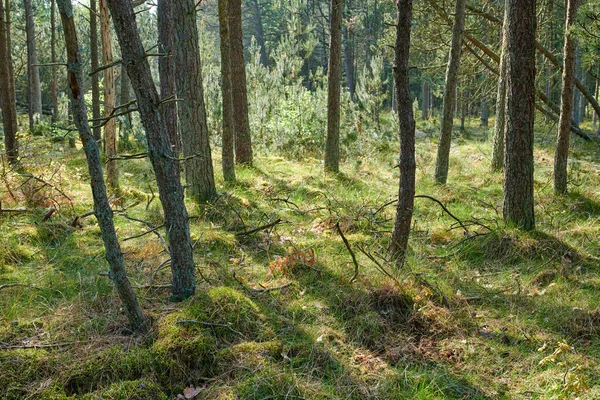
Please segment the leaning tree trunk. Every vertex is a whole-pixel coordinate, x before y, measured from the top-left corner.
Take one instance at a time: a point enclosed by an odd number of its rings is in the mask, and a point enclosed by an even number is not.
[[[93,120],[98,121],[100,118],[100,100],[99,77],[97,70],[99,67],[98,42],[98,37],[96,0],[90,0],[89,20],[90,26],[90,58],[91,68],[93,72],[91,79],[92,105],[92,116]],[[101,128],[97,122],[93,128],[93,134],[96,141],[101,141]]]
[[[175,71],[175,66],[173,54],[174,50],[173,45],[174,30],[173,13],[173,0],[158,0],[157,15],[159,53],[168,55],[169,56],[159,58],[160,94],[163,101],[176,95]],[[172,101],[162,105],[163,115],[168,133],[170,144],[175,154],[181,153],[181,143],[178,131],[177,108],[176,102]]]
[[[466,0],[457,0],[455,8],[455,18],[453,28],[452,41],[445,81],[443,108],[443,113],[437,154],[435,176],[436,181],[441,184],[445,184],[447,180],[453,121],[453,112],[456,94],[456,85],[459,67],[464,27],[465,13],[465,6]]]
[[[82,87],[84,82],[81,57],[76,34],[72,5],[70,0],[57,0],[62,21],[68,60],[68,79],[74,119],[85,151],[90,175],[95,214],[99,224],[106,252],[106,258],[110,267],[109,276],[114,283],[125,310],[133,331],[138,332],[144,332],[149,329],[150,319],[144,315],[141,308],[136,295],[127,277],[122,253],[115,230],[112,211],[108,199],[102,171],[102,166],[98,146],[91,132],[87,117],[87,112]]]
[[[329,53],[328,84],[327,133],[324,166],[326,172],[339,173],[339,141],[340,119],[340,92],[341,36],[343,5],[343,0],[331,0],[331,25]]]
[[[507,8],[506,46],[507,54],[506,63],[507,87],[505,141],[504,174],[504,198],[503,215],[505,220],[527,230],[535,230],[533,175],[534,171],[533,158],[533,147],[536,91],[535,82],[535,59],[536,1],[507,0]]]
[[[5,149],[8,162],[14,166],[18,161],[17,120],[17,116],[15,96],[15,87],[13,77],[11,73],[12,56],[8,38],[9,30],[4,18],[5,12],[2,0],[0,0],[0,60],[4,60],[0,64],[0,105],[2,109]],[[7,8],[6,14],[7,16],[9,11]]]
[[[117,150],[116,119],[112,117],[116,105],[116,101],[114,77],[114,67],[104,68],[103,74],[104,78],[103,84],[104,90],[104,118],[110,118],[105,122],[104,129],[104,139],[107,164],[106,172],[108,187],[115,193],[119,193],[119,177],[117,161],[116,162]],[[110,17],[106,0],[99,0],[99,12],[102,50],[102,62],[104,66],[110,65],[113,61],[112,41],[110,31]]]
[[[554,189],[557,194],[565,194],[567,191],[567,164],[568,154],[572,104],[574,88],[574,72],[575,64],[574,59],[576,48],[575,38],[572,32],[572,28],[575,22],[578,4],[578,0],[568,0],[567,11],[567,19],[565,29],[564,51],[561,99],[561,108],[554,164]]]
[[[222,87],[222,105],[223,109],[222,116],[223,119],[222,124],[222,166],[224,181],[233,183],[236,179],[234,161],[234,130],[233,101],[231,75],[231,52],[229,28],[228,16],[229,4],[229,0],[219,0],[218,4],[220,35],[221,69]]]
[[[196,285],[194,264],[187,211],[185,207],[183,189],[180,182],[179,161],[171,148],[165,121],[161,113],[161,102],[153,81],[150,66],[138,30],[132,3],[128,0],[108,0],[123,59],[136,96],[138,107],[148,143],[148,152],[156,178],[164,214],[165,224],[171,257],[172,285],[172,299],[182,300],[194,294]]]
[[[196,2],[192,0],[177,0],[173,2],[174,40],[174,54],[176,70],[176,88],[177,96],[180,100],[178,104],[179,128],[182,144],[182,152],[185,160],[184,165],[187,188],[187,193],[195,202],[204,203],[216,197],[216,192],[206,113],[203,90],[201,62],[196,21]]]
[[[410,37],[412,13],[412,0],[397,0],[397,26],[395,50],[394,78],[397,101],[397,113],[399,121],[400,149],[400,179],[398,201],[396,212],[396,219],[390,245],[389,252],[399,268],[405,261],[413,211],[415,191],[415,173],[416,169],[415,152],[415,127],[409,83],[409,65]]]
[[[496,106],[496,117],[494,131],[491,167],[492,171],[501,171],[503,167],[504,157],[504,144],[505,122],[506,90],[506,58],[507,54],[506,45],[506,38],[507,14],[505,9],[505,14],[502,31],[502,46],[500,58],[499,73]]]
[[[236,162],[240,164],[252,164],[253,160],[253,156],[250,127],[248,112],[248,107],[246,77],[243,49],[242,32],[241,0],[229,0],[229,23],[230,43],[231,75],[233,99],[235,138],[235,150]]]
[[[40,79],[37,54],[36,42],[35,25],[31,0],[24,0],[24,4],[26,17],[27,56],[28,78],[28,91],[29,113],[29,124],[31,130],[42,115],[42,101]]]

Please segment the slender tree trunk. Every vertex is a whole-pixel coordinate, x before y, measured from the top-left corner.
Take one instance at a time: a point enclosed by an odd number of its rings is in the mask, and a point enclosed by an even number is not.
[[[129,103],[131,98],[130,87],[131,85],[125,68],[121,63],[120,70],[120,84],[119,103],[119,107]],[[130,140],[130,133],[132,125],[131,122],[131,116],[129,112],[119,118],[119,132],[122,139],[125,143],[129,144]],[[129,107],[124,108],[119,111],[127,111]],[[161,60],[159,58],[159,66]]]
[[[115,230],[112,211],[108,199],[103,177],[99,150],[97,144],[92,135],[87,118],[87,112],[82,87],[84,80],[80,53],[77,39],[72,7],[70,0],[57,0],[62,21],[68,60],[68,79],[72,104],[74,121],[77,127],[85,150],[91,181],[91,185],[94,202],[94,211],[99,224],[106,252],[106,258],[110,267],[109,276],[114,283],[134,332],[144,332],[149,329],[150,321],[143,313],[135,293],[127,277],[122,253]]]
[[[339,140],[340,118],[340,86],[341,36],[343,5],[343,0],[331,0],[331,19],[328,76],[328,104],[327,133],[324,166],[326,172],[339,173]]]
[[[10,34],[8,23],[5,23],[5,14],[7,18],[9,22],[9,9],[5,12],[2,0],[0,0],[0,60],[4,60],[0,64],[0,105],[2,109],[5,149],[9,163],[13,165],[18,163],[17,117],[15,95],[15,86],[13,77],[11,73],[12,57],[9,45],[10,42],[8,38]]]
[[[462,95],[460,98],[460,131],[463,132],[465,131],[465,123],[467,111],[467,103],[466,99],[467,95],[468,92],[463,89],[462,91]]]
[[[506,44],[507,55],[506,62],[507,86],[504,173],[504,200],[503,213],[505,221],[513,223],[527,230],[535,230],[533,174],[534,170],[533,159],[533,147],[535,108],[535,59],[536,5],[535,1],[507,0],[507,11]]]
[[[423,120],[427,120],[429,116],[429,89],[430,91],[429,85],[425,80],[422,84],[422,102],[421,109],[422,107],[421,115],[421,119]]]
[[[547,40],[547,48],[552,50],[553,37],[554,31],[553,11],[554,5],[554,0],[547,0],[547,34],[546,32]],[[548,99],[552,99],[553,75],[553,69],[551,63],[545,61],[545,76],[546,80],[545,85],[545,94]],[[545,117],[545,122],[548,123],[550,122],[549,116],[547,114]]]
[[[179,129],[182,143],[182,152],[185,159],[184,163],[187,188],[187,193],[195,202],[204,203],[216,197],[216,192],[209,139],[208,127],[204,100],[201,62],[196,19],[195,0],[175,0],[173,4],[173,18],[175,35],[174,40],[174,51],[176,71],[176,85],[177,97],[181,99],[178,103]]]
[[[578,113],[578,119],[580,123],[584,123],[586,118],[586,109],[587,103],[584,97],[580,95],[579,107],[577,111]],[[588,72],[585,68],[581,68],[581,81],[583,85],[587,87],[588,76]]]
[[[165,219],[165,224],[171,257],[172,285],[172,299],[181,300],[194,294],[196,286],[192,248],[190,236],[188,215],[185,207],[183,190],[180,180],[180,164],[171,148],[165,121],[161,112],[161,102],[152,78],[150,67],[138,30],[132,3],[128,0],[108,0],[124,63],[135,93],[142,122],[145,129],[150,158],[155,174]]]
[[[452,41],[445,81],[443,113],[437,154],[435,176],[436,181],[441,184],[445,184],[447,180],[452,131],[456,84],[459,69],[465,18],[465,0],[457,0],[455,10],[455,19],[453,27]]]
[[[104,124],[104,139],[107,162],[106,174],[108,187],[115,193],[119,193],[119,175],[117,162],[115,158],[117,155],[117,146],[116,123],[115,118],[111,118]],[[99,12],[102,50],[102,61],[103,65],[110,65],[113,61],[112,43],[110,31],[110,17],[106,0],[99,0]],[[114,67],[105,68],[103,72],[104,79],[103,83],[104,91],[104,117],[107,118],[112,115],[116,104],[115,86],[114,79]]]
[[[571,31],[576,18],[578,4],[578,0],[568,0],[567,11],[567,17],[565,29],[565,34],[562,82],[561,103],[561,108],[556,149],[554,163],[554,189],[557,194],[565,194],[567,191],[567,165],[569,142],[569,135],[570,131],[572,102],[574,89],[574,84],[573,80],[575,67],[574,58],[576,50],[576,41]]]
[[[399,122],[400,150],[400,161],[399,165],[400,177],[398,200],[395,223],[390,246],[389,252],[398,267],[402,267],[405,261],[413,212],[415,191],[415,173],[416,169],[415,152],[415,127],[409,83],[409,67],[410,37],[412,13],[412,0],[396,0],[397,12],[397,25],[395,49],[394,75],[397,101],[397,111]]]
[[[31,130],[42,115],[42,103],[40,79],[37,54],[35,28],[35,24],[31,0],[24,0],[24,4],[26,17],[27,54],[28,62],[28,91],[29,113],[29,124]]]
[[[581,93],[578,91],[573,91],[573,98],[571,110],[571,116],[572,120],[578,128],[580,124],[580,117],[579,110],[581,99]],[[576,46],[575,54],[575,58],[574,77],[577,78],[578,73],[579,75],[580,68],[581,52]],[[581,84],[583,85],[583,83],[580,79]]]
[[[51,81],[52,103],[52,121],[56,122],[58,118],[58,104],[57,89],[56,70],[56,66],[53,65],[51,71]],[[51,12],[51,63],[55,65],[56,61],[56,28],[55,5],[55,0],[51,0],[50,4]]]
[[[159,0],[158,5],[157,14],[159,53],[168,55],[159,58],[160,92],[161,98],[164,100],[176,95],[174,44],[174,33],[173,4],[173,0]],[[162,110],[167,129],[170,144],[175,154],[181,154],[181,143],[178,131],[177,102],[169,102],[162,105]]]
[[[353,101],[355,100],[355,86],[353,66],[352,53],[352,49],[349,38],[348,29],[345,25],[342,29],[343,39],[343,46],[344,60],[346,83],[347,89],[349,92],[350,96]]]
[[[254,0],[252,4],[254,13],[256,28],[256,39],[258,44],[260,48],[260,59],[261,63],[264,67],[268,67],[268,57],[264,35],[263,25],[260,7],[258,1],[259,0]]]
[[[91,58],[90,62],[92,71],[96,71],[99,67],[99,62],[97,16],[96,0],[90,0],[90,10],[89,14],[90,24],[90,50]],[[92,96],[92,115],[94,120],[98,121],[101,115],[100,110],[100,100],[99,77],[98,73],[96,72],[91,76]],[[96,122],[96,125],[93,129],[93,135],[96,141],[101,141],[101,129]]]
[[[500,58],[498,86],[497,89],[496,112],[496,116],[494,132],[491,167],[492,171],[499,171],[503,170],[504,156],[505,115],[506,101],[506,63],[507,51],[506,47],[507,43],[506,39],[507,35],[506,31],[508,14],[505,6],[505,14],[502,32],[502,46]]]
[[[220,33],[220,38],[222,93],[222,105],[223,109],[222,116],[222,127],[223,131],[222,136],[222,166],[224,181],[233,183],[236,179],[234,161],[234,131],[233,101],[231,75],[231,65],[229,23],[228,13],[229,9],[229,0],[219,0],[218,5]]]
[[[599,64],[597,69],[596,82],[594,94],[596,101],[598,101],[600,94],[600,64]],[[599,113],[597,111],[593,112],[593,126],[596,127],[598,123],[598,118],[600,117]]]
[[[248,105],[245,67],[243,50],[242,29],[241,0],[229,0],[229,22],[230,44],[231,74],[233,100],[235,139],[235,148],[236,162],[240,164],[246,164],[251,165],[253,161],[253,156],[250,127],[248,112]]]

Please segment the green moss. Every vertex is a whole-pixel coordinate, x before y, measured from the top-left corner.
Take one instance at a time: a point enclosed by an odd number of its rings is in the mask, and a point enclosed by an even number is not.
[[[18,349],[14,350],[0,350],[0,398],[5,399],[21,399],[29,390],[30,386],[38,386],[48,378],[54,371],[55,366],[53,360],[45,350],[31,349]]]
[[[220,372],[223,373],[227,371],[231,371],[235,372],[239,370],[245,373],[261,369],[267,365],[282,358],[283,346],[281,342],[277,341],[271,341],[262,343],[252,342],[244,342],[227,348],[220,351],[216,354],[216,363]]]
[[[114,400],[164,400],[168,398],[161,390],[160,386],[153,382],[148,380],[142,379],[143,380],[124,381],[111,384],[108,388],[99,390],[93,393],[85,395],[82,399],[85,400],[107,399]]]
[[[297,386],[294,377],[291,373],[287,372],[280,368],[266,368],[261,371],[252,375],[238,384],[235,389],[237,399],[263,399],[308,398],[304,396],[301,390]]]

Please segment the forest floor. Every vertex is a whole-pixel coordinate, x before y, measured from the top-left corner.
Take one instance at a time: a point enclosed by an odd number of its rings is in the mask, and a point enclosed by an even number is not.
[[[384,256],[396,210],[392,202],[398,190],[397,143],[364,143],[362,155],[344,162],[341,176],[324,177],[321,160],[290,161],[282,157],[258,157],[254,168],[237,169],[238,183],[229,186],[217,181],[221,196],[210,205],[189,205],[198,281],[197,295],[179,304],[168,301],[170,275],[161,230],[124,241],[163,223],[151,167],[146,159],[121,161],[122,197],[113,200],[116,224],[131,278],[145,311],[154,318],[152,333],[142,337],[132,336],[109,277],[98,227],[93,216],[74,218],[93,210],[84,154],[43,137],[24,137],[23,166],[34,178],[6,170],[1,195],[3,209],[25,207],[27,212],[0,212],[0,399],[174,399],[179,393],[203,399],[600,399],[600,240],[600,149],[597,143],[575,143],[570,156],[570,195],[561,197],[552,194],[553,130],[540,129],[535,155],[536,232],[524,233],[504,225],[501,217],[502,175],[489,172],[491,142],[474,126],[453,141],[448,185],[434,185],[435,138],[420,138],[417,145],[417,193],[439,199],[456,219],[429,198],[417,198],[406,269],[396,272]],[[339,226],[357,258],[358,276],[352,283],[355,267],[335,225]],[[280,223],[253,233],[247,232],[280,219]],[[44,221],[49,207],[58,210]]]

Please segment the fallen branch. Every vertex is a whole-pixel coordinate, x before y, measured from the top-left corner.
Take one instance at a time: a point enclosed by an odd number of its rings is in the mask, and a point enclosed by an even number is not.
[[[122,242],[130,240],[144,236],[150,233],[153,233],[164,226],[164,224],[162,224],[160,225],[155,227],[150,230],[143,232],[139,234],[124,238],[123,240],[122,238]]]
[[[39,290],[41,289],[37,287],[32,285],[16,283],[6,283],[8,284],[4,284],[0,285],[0,290],[7,288],[16,287],[25,287]]]
[[[170,252],[167,244],[165,240],[159,232],[157,230],[161,227],[154,227],[152,223],[137,218],[131,217],[127,214],[123,213],[118,214],[124,217],[129,220],[139,222],[145,224],[149,229],[150,227],[150,231],[143,233],[153,233],[158,237],[161,242],[166,253],[170,255]],[[134,238],[132,237],[128,238],[126,240]]]
[[[370,259],[376,266],[379,271],[395,282],[398,287],[401,287],[401,285],[397,278],[392,275],[383,265],[368,252],[361,247],[362,246],[357,245],[358,250]]]
[[[359,265],[357,261],[354,253],[348,241],[344,235],[339,225],[339,222],[336,222],[335,227],[335,228],[339,234],[343,241],[347,249],[351,256],[352,260],[353,263],[355,267],[354,274],[349,282],[353,283],[357,277],[359,272]]]
[[[466,234],[470,233],[468,229],[464,224],[462,221],[452,214],[442,202],[435,198],[431,196],[425,195],[416,195],[413,197],[418,198],[423,198],[428,199],[435,202],[439,204],[446,213],[460,224],[460,225],[464,230]]]
[[[235,234],[238,236],[247,236],[260,231],[263,230],[269,229],[281,223],[283,221],[279,218],[273,222],[264,225],[250,230]]]

